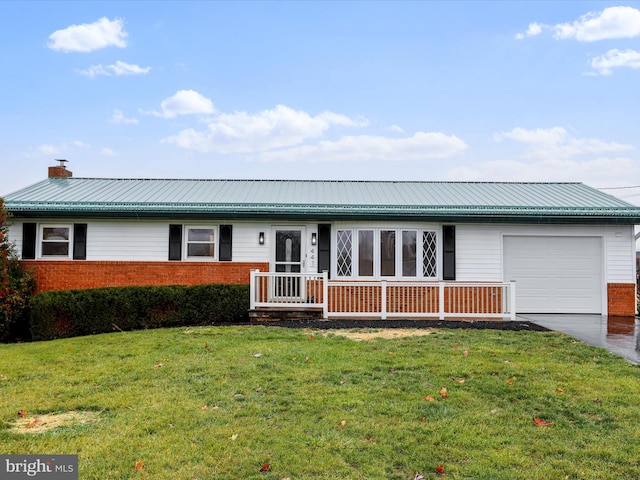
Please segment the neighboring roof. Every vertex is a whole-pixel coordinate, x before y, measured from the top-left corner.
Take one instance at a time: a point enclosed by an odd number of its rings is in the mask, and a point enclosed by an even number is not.
[[[397,218],[417,220],[468,221],[527,221],[597,223],[640,223],[640,208],[580,183],[452,182],[388,181],[317,181],[271,180],[101,179],[72,177],[47,179],[8,195],[4,199],[7,208],[15,217],[134,217],[191,218],[195,217],[236,218],[263,218],[368,219]]]

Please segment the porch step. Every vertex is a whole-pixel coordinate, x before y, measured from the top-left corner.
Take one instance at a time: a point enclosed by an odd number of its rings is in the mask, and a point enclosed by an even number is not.
[[[261,308],[248,311],[250,320],[255,322],[266,321],[309,320],[315,320],[322,319],[322,309],[316,308],[300,307],[302,308],[289,308],[285,309],[273,308]]]

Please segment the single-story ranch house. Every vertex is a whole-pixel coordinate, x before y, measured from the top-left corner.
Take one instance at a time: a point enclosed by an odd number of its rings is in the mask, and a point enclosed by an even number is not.
[[[634,225],[640,223],[640,208],[580,183],[509,183],[477,182],[124,179],[75,178],[64,165],[49,167],[49,178],[3,197],[12,218],[8,236],[25,262],[35,270],[39,291],[133,285],[191,285],[203,283],[250,283],[252,310],[271,307],[320,310],[325,317],[342,315],[390,317],[500,316],[514,318],[516,313],[584,313],[631,316],[636,312],[636,273]]]

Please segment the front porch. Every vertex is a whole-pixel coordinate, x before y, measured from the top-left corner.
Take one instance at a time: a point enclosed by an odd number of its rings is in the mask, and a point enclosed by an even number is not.
[[[276,312],[282,318],[317,318],[330,319],[334,318],[403,319],[437,319],[442,320],[452,318],[501,319],[516,320],[515,282],[501,283],[422,281],[393,281],[389,280],[355,281],[329,280],[327,272],[319,274],[261,272],[252,269],[250,277],[250,315],[254,318],[274,318],[270,313]]]

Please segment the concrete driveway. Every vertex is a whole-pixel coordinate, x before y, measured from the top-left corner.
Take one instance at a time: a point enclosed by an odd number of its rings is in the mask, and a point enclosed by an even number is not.
[[[523,314],[517,316],[517,320],[527,321],[535,323],[551,330],[558,331],[580,340],[588,344],[604,348],[613,353],[623,357],[635,364],[640,364],[639,340],[640,336],[640,322],[638,318],[628,317],[610,317],[598,315],[572,315],[568,314],[562,315],[544,314]]]

